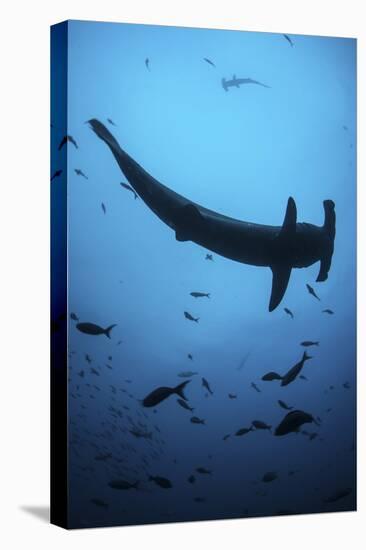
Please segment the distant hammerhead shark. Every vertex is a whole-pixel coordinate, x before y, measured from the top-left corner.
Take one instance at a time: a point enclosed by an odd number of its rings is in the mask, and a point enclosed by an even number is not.
[[[247,84],[256,84],[267,88],[271,88],[268,86],[258,81],[254,80],[250,78],[236,78],[236,74],[235,76],[234,74],[231,80],[227,80],[224,78],[222,78],[222,85],[225,91],[228,91],[229,88],[232,87],[240,88],[240,85]]]
[[[242,263],[257,266],[269,267],[273,274],[269,311],[273,311],[280,303],[286,291],[290,277],[292,268],[305,268],[320,260],[320,267],[317,282],[326,281],[331,265],[335,235],[335,206],[333,200],[325,200],[323,204],[325,215],[324,226],[318,226],[308,223],[297,223],[297,211],[295,201],[291,196],[288,200],[286,212],[282,226],[268,226],[237,220],[208,209],[178,194],[155,179],[122,149],[109,130],[99,120],[91,119],[89,124],[98,137],[105,142],[113,154],[120,168],[134,190],[154,213],[175,232],[176,241],[191,241],[226,258]]]

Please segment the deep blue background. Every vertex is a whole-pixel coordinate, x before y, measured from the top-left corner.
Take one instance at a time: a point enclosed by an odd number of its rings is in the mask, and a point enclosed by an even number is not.
[[[75,527],[277,514],[284,511],[298,513],[353,509],[355,505],[355,381],[356,119],[356,40],[292,35],[294,48],[279,34],[257,33],[70,21],[69,25],[68,72],[68,132],[78,141],[78,150],[71,143],[58,154],[68,156],[68,255],[69,313],[104,327],[117,322],[110,339],[81,334],[69,320],[70,381],[69,398],[70,436],[70,523]],[[110,152],[84,122],[95,117],[106,123],[110,117],[117,126],[108,126],[123,148],[158,180],[189,199],[234,218],[281,226],[289,195],[296,199],[299,221],[323,225],[323,199],[332,199],[336,203],[337,229],[334,255],[328,282],[315,284],[320,265],[293,271],[284,300],[273,313],[267,313],[272,279],[270,270],[238,264],[215,255],[213,263],[205,260],[206,251],[191,242],[177,243],[174,234],[142,202],[119,185],[125,179]],[[278,399],[321,418],[322,426],[306,425],[305,429],[319,434],[313,441],[300,433],[278,438],[266,430],[221,440],[257,418],[276,426],[286,413],[276,404]],[[196,415],[206,420],[206,426],[190,424],[190,413],[180,408],[174,395],[154,410],[144,411],[139,400],[159,385],[174,386],[183,380],[176,375],[183,370],[198,371],[185,391]],[[303,368],[307,380],[299,379],[284,389],[275,382],[261,382],[261,376],[272,369],[283,374],[302,357],[301,340],[320,340],[320,347],[309,349],[314,358]],[[249,85],[224,92],[220,79],[233,76],[260,80],[271,88]],[[107,486],[115,478],[140,482],[141,490],[115,491]],[[152,440],[137,439],[127,431],[139,421],[154,433]],[[174,487],[166,491],[147,480],[149,474],[170,478]],[[323,502],[336,491],[350,487],[353,494],[333,504]],[[199,465],[213,470],[212,476],[197,474],[194,486],[186,480]],[[260,480],[267,471],[277,471],[279,478],[268,485]],[[210,382],[214,395],[207,397],[201,385],[201,375]],[[211,298],[192,299],[190,291],[211,292]],[[312,284],[321,299],[320,303],[307,293],[306,283]],[[185,320],[184,310],[201,319],[198,324]],[[113,457],[104,461],[94,460],[100,452],[111,452]],[[53,112],[55,141],[58,145],[57,113]],[[294,311],[294,321],[284,313],[283,306]],[[101,499],[109,508],[94,505],[92,498]],[[74,174],[75,167],[83,170],[88,180]],[[51,185],[66,185],[66,178],[59,178]],[[332,308],[334,316],[321,313],[323,308]],[[205,62],[203,56],[214,61],[216,69]],[[259,385],[260,394],[251,387],[251,381]],[[228,399],[228,392],[237,393],[237,399]],[[206,502],[194,502],[193,497],[204,497]],[[93,359],[90,365],[85,361],[85,352]],[[150,72],[145,65],[145,58],[150,58]],[[244,356],[245,366],[237,370]],[[101,375],[90,373],[93,366]]]

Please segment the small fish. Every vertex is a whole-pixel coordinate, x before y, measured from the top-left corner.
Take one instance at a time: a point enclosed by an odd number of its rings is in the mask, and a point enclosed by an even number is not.
[[[195,416],[193,416],[192,418],[191,416],[190,422],[194,424],[201,424],[205,425],[205,420],[199,418]]]
[[[237,437],[242,436],[247,434],[252,431],[253,431],[253,427],[252,426],[249,428],[242,428],[238,430],[235,434]]]
[[[135,200],[139,197],[138,196],[137,194],[131,186],[126,183],[122,182],[121,181],[120,185],[129,191],[133,193]]]
[[[246,354],[241,360],[237,368],[238,371],[242,370],[246,363],[250,355],[250,352],[247,352]]]
[[[81,332],[90,335],[106,335],[109,339],[110,337],[110,331],[117,325],[113,324],[108,327],[104,329],[98,325],[97,325],[93,323],[77,323],[76,328]]]
[[[262,421],[258,420],[254,420],[253,422],[252,420],[252,426],[258,430],[271,430],[272,426],[269,425]]]
[[[86,178],[84,179],[88,179],[88,178],[83,172],[81,169],[76,168],[75,170],[74,168],[75,173],[79,176]]]
[[[189,380],[184,382],[173,388],[167,387],[160,387],[153,391],[149,394],[143,399],[142,403],[144,407],[153,407],[157,405],[170,396],[176,394],[182,398],[182,399],[187,400],[183,392],[184,388],[191,381]]]
[[[284,409],[287,410],[291,410],[294,408],[292,407],[287,405],[284,401],[280,400],[278,400],[278,404]]]
[[[203,58],[203,60],[209,64],[214,67],[216,67],[216,66],[211,60],[207,58]]]
[[[195,411],[194,410],[194,408],[189,406],[186,401],[185,401],[182,399],[177,399],[178,404],[183,408],[191,412]]]
[[[150,474],[149,479],[149,481],[153,481],[154,482],[160,487],[165,489],[169,489],[172,488],[172,484],[170,480],[166,478],[158,476],[151,476]]]
[[[344,498],[352,493],[352,489],[350,488],[346,488],[337,491],[323,501],[326,503],[333,503],[338,501]]]
[[[342,384],[343,388],[348,389],[350,389],[350,386],[349,382],[346,382]]]
[[[135,430],[129,430],[129,432],[137,438],[141,438],[150,439],[152,438],[152,432],[144,432],[139,430]]]
[[[235,394],[229,393],[228,396],[230,399],[235,399],[237,398],[237,394]]]
[[[230,434],[227,434],[222,438],[224,442],[225,441],[230,437]]]
[[[193,358],[192,354],[189,353],[187,356],[190,360],[193,360]]]
[[[189,378],[193,376],[198,374],[198,372],[190,371],[180,371],[182,372],[178,373],[178,376],[184,378]]]
[[[286,313],[287,314],[293,319],[294,319],[294,315],[290,309],[286,308],[284,308],[284,310]]]
[[[112,119],[111,118],[107,118],[107,120],[111,125],[116,126],[116,125]]]
[[[204,378],[202,378],[202,385],[212,396],[213,394],[213,393],[209,385],[208,381]]]
[[[80,370],[82,371],[79,371],[78,376],[81,376],[79,377],[84,378],[85,375],[84,370]]]
[[[317,295],[314,289],[308,284],[306,284],[307,289],[309,293],[310,294],[314,297],[319,301],[320,301],[320,299]]]
[[[197,323],[198,323],[199,319],[200,318],[195,318],[188,312],[184,311],[184,314],[185,318],[191,321],[193,321]]]
[[[62,170],[56,170],[51,177],[50,181],[52,181],[57,177],[58,177],[62,174]]]
[[[104,214],[106,214],[106,207],[104,203],[102,201],[101,206],[102,209]]]
[[[301,375],[300,374],[299,378],[306,381],[309,380],[305,377],[307,376]]]
[[[194,497],[194,499],[193,500],[198,503],[202,503],[206,501],[207,500],[203,497]]]
[[[205,259],[207,260],[214,261],[213,259],[213,255],[211,254],[206,254],[206,255]]]
[[[328,313],[326,314],[333,315],[334,313],[334,311],[330,309],[325,309],[321,311],[324,313]]]
[[[288,413],[276,428],[273,435],[280,436],[286,435],[293,432],[298,432],[301,426],[305,423],[309,423],[313,422],[317,423],[312,415],[300,410],[296,410]]]
[[[90,356],[87,354],[85,354],[85,359],[90,365],[92,361],[92,360]]]
[[[131,483],[127,481],[123,480],[112,480],[112,481],[108,483],[108,486],[113,489],[122,490],[128,490],[134,488],[134,489],[138,489],[139,481],[134,482],[136,483]]]
[[[191,292],[190,295],[195,298],[205,297],[210,298],[210,293],[196,292]]]
[[[305,351],[302,358],[300,362],[299,362],[293,367],[282,377],[281,386],[286,386],[292,382],[294,381],[301,371],[306,361],[312,358],[312,357],[307,354],[307,351]]]
[[[203,467],[200,467],[196,468],[196,470],[198,473],[205,474],[212,474],[212,471]]]
[[[96,369],[92,368],[91,367],[90,372],[95,375],[100,376],[100,374]]]
[[[71,313],[70,316],[71,319],[75,321],[79,321],[79,319],[75,313]]]
[[[304,347],[317,346],[319,346],[319,342],[317,341],[302,341],[300,345]]]
[[[70,135],[65,135],[67,136],[64,136],[59,145],[58,150],[60,151],[64,145],[68,142],[72,143],[75,147],[77,150],[78,148],[78,146],[74,138]]]
[[[196,480],[195,476],[194,475],[190,475],[188,479],[188,482],[192,484],[194,484]]]
[[[97,506],[102,508],[107,509],[109,506],[106,502],[100,499],[96,498],[93,498],[89,500],[91,502]]]
[[[149,70],[150,72],[150,62],[149,58],[146,58],[145,61],[145,65],[148,71]]]
[[[267,482],[271,482],[278,478],[278,476],[276,472],[268,472],[264,474],[262,478],[262,482],[269,483]]]
[[[259,393],[261,393],[261,391],[258,387],[253,381],[251,384],[251,386],[252,388]]]
[[[288,41],[292,48],[294,45],[291,39],[287,34],[283,34],[284,38]]]
[[[271,371],[263,376],[262,379],[263,381],[267,381],[280,380],[282,379],[282,375],[281,377],[278,373]]]

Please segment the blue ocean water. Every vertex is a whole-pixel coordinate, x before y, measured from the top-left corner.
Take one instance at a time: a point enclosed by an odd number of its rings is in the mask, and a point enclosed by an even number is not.
[[[352,510],[356,501],[355,414],[356,382],[356,41],[352,39],[289,35],[293,45],[281,34],[71,21],[68,25],[68,132],[78,145],[68,142],[57,154],[68,157],[67,182],[64,173],[51,184],[68,187],[68,205],[69,479],[70,526],[80,527]],[[334,253],[328,281],[316,283],[320,264],[293,270],[283,301],[273,312],[267,311],[273,277],[269,268],[244,265],[214,254],[212,261],[205,258],[210,251],[192,242],[177,242],[174,231],[120,183],[128,183],[108,148],[85,122],[95,118],[106,124],[123,149],[151,175],[178,194],[224,215],[260,224],[282,226],[288,198],[295,198],[299,220],[321,226],[324,220],[323,199],[335,202],[336,234]],[[278,400],[319,418],[318,423],[305,424],[299,432],[276,438],[274,430],[288,412],[279,406]],[[144,408],[140,400],[159,386],[172,387],[191,379],[184,391],[193,413],[180,407],[174,394],[154,408]],[[320,344],[306,349],[313,358],[306,362],[300,377],[287,386],[260,380],[269,370],[283,374],[302,359],[306,339]],[[82,334],[69,314],[74,313],[80,322],[92,322],[104,328],[116,323],[109,336]],[[256,79],[267,87],[252,83],[224,90],[221,82],[234,77]],[[264,421],[272,430],[253,429],[242,437],[234,435],[242,427],[250,428],[254,419]],[[117,490],[108,485],[115,479],[138,484],[136,488]],[[58,112],[52,113],[55,148],[60,142]],[[161,476],[171,481],[172,488],[162,488],[149,476]],[[209,293],[211,298],[190,296],[191,291]],[[263,475],[274,471],[276,479],[265,483]],[[309,294],[305,284],[311,284],[320,300]],[[186,379],[177,375],[186,370],[197,373]],[[190,423],[192,415],[204,419],[205,424]],[[185,310],[200,321],[195,323],[184,317]],[[209,382],[212,394],[202,386],[202,376]],[[205,475],[195,470],[203,467],[211,472]],[[293,320],[283,309],[293,312]]]

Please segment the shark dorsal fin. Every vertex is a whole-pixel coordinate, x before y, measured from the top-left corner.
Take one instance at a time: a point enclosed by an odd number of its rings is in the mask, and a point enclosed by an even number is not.
[[[291,266],[283,265],[272,265],[271,268],[273,277],[272,282],[272,288],[270,301],[269,306],[269,312],[273,311],[280,303],[286,291],[291,273]]]
[[[235,80],[236,80],[236,75],[234,74],[232,79]]]
[[[297,212],[296,204],[293,198],[291,196],[288,200],[285,216],[282,227],[280,231],[279,237],[287,236],[292,235],[296,232]]]

